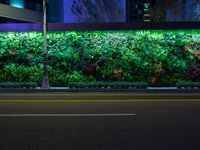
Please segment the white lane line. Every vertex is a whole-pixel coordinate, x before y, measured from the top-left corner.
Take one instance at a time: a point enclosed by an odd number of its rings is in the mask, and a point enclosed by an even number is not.
[[[133,116],[137,115],[133,113],[128,113],[126,114],[0,114],[0,117],[127,117]]]

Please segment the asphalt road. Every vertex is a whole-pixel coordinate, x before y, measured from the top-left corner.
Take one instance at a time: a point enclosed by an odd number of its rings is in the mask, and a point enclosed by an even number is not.
[[[25,95],[0,95],[0,150],[200,150],[200,99],[194,97],[190,99],[188,97],[173,99],[170,98],[160,99],[158,97],[149,99],[143,98],[133,98],[134,96],[124,94],[119,100],[120,95],[114,96],[114,98],[108,97],[103,100],[99,99],[102,95],[97,95],[97,100],[87,100],[84,95],[80,95],[76,98],[70,100],[71,96],[67,101],[67,96],[63,97],[58,95],[53,98],[53,94],[48,95]],[[36,101],[37,97],[41,100]],[[113,99],[118,96],[117,100]],[[51,100],[47,99],[51,96]]]

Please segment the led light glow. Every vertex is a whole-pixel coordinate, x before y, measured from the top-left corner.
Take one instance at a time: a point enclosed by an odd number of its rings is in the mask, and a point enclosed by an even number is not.
[[[20,8],[24,8],[24,4],[25,6],[24,1],[25,0],[10,0],[10,5],[14,7]]]

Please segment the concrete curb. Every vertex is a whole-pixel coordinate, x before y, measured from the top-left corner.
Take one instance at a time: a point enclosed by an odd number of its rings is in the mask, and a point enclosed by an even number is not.
[[[0,88],[0,93],[38,93],[59,92],[57,93],[62,92],[93,92],[91,93],[100,92],[106,92],[110,93],[114,92],[118,92],[139,93],[200,93],[200,89],[179,89],[175,87],[149,87],[146,89],[130,89],[116,88],[112,89],[104,88],[100,88],[82,89],[73,89],[62,87],[52,87],[49,89],[42,89],[38,87],[38,88],[33,89],[29,89],[23,88],[24,89],[7,88]]]

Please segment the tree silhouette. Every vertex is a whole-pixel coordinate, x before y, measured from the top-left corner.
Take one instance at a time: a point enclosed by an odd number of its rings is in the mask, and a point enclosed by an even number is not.
[[[193,19],[195,21],[200,21],[200,0],[192,0],[190,1],[191,7],[191,12],[189,17]]]
[[[72,13],[76,16],[78,22],[117,22],[121,20],[122,20],[123,16],[122,10],[118,0],[73,0],[73,3],[71,9]]]
[[[199,19],[200,12],[197,11],[197,7],[200,7],[200,0],[155,0],[154,4],[151,8],[150,10],[151,18],[152,21],[192,21],[199,20],[200,18]]]

